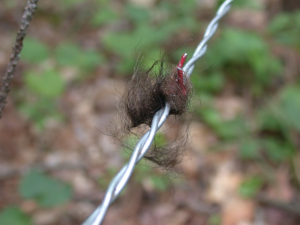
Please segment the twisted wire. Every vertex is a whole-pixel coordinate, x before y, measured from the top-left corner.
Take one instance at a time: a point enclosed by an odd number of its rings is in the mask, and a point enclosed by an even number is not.
[[[81,224],[84,225],[97,225],[101,224],[106,214],[109,207],[116,198],[127,183],[133,171],[134,167],[144,156],[151,145],[154,139],[156,133],[164,123],[169,114],[170,108],[169,104],[166,103],[165,107],[157,112],[156,113],[153,118],[150,130],[139,140],[136,146],[133,151],[132,155],[129,161],[119,172],[113,179],[110,184],[107,190],[103,200],[102,204],[98,206],[94,212]],[[207,43],[215,33],[217,29],[219,20],[227,13],[231,6],[232,0],[226,0],[219,8],[215,16],[208,26],[203,37],[203,39],[197,47],[192,57],[186,64],[183,68],[187,77],[190,77],[194,68],[195,62],[201,58],[205,53],[207,49]]]

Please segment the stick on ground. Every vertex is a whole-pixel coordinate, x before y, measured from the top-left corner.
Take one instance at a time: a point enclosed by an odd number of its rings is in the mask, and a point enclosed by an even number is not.
[[[37,7],[37,4],[38,0],[29,0],[25,9],[17,35],[16,41],[15,41],[12,54],[9,61],[6,72],[3,78],[2,77],[2,82],[0,88],[0,119],[2,116],[2,112],[4,109],[6,103],[6,99],[10,89],[9,88],[11,82],[14,76],[15,69],[17,64],[20,57],[20,53],[22,49],[23,45],[23,41],[26,35],[27,29],[33,17],[33,15]]]

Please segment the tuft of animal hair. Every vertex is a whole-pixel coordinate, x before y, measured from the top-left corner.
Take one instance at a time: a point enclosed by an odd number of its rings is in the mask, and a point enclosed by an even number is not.
[[[170,115],[181,116],[186,113],[192,91],[189,79],[184,74],[184,90],[178,81],[179,77],[177,71],[177,66],[174,65],[167,69],[163,60],[158,60],[147,70],[143,70],[138,67],[135,71],[131,79],[127,84],[126,89],[118,105],[118,129],[114,130],[113,136],[120,140],[127,134],[133,134],[139,137],[137,130],[145,129],[145,125],[150,127],[155,113],[164,107],[167,102],[170,106]],[[186,142],[186,137],[182,136],[180,140],[175,141],[165,146],[159,147],[154,144],[148,152],[145,157],[165,169],[170,169],[180,162],[184,145]]]
[[[128,117],[127,130],[143,124],[150,126],[155,113],[164,107],[167,101],[170,106],[170,115],[181,115],[186,111],[191,92],[191,85],[189,79],[184,79],[186,92],[184,95],[182,88],[177,82],[178,76],[177,71],[177,67],[173,66],[169,71],[165,72],[164,63],[163,61],[157,61],[149,70],[145,71],[137,69],[132,78],[128,83],[124,94],[119,105],[126,113]],[[156,67],[159,62],[159,68],[158,72]]]

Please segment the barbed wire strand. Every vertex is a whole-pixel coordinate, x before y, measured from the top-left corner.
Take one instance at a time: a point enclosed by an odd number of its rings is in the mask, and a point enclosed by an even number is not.
[[[132,153],[132,155],[129,161],[112,180],[107,190],[103,200],[102,204],[98,206],[94,212],[81,224],[83,225],[97,225],[101,224],[106,214],[109,207],[117,197],[127,183],[133,171],[134,167],[144,156],[151,145],[154,139],[156,133],[164,123],[169,114],[170,108],[169,104],[166,103],[165,107],[157,112],[154,116],[152,122],[150,130],[139,140],[137,144]],[[187,77],[190,77],[194,68],[196,61],[200,59],[205,53],[207,49],[207,43],[215,33],[217,29],[219,20],[227,13],[231,6],[231,3],[235,0],[226,0],[219,8],[215,16],[208,26],[203,37],[203,39],[198,46],[195,51],[192,58],[189,60],[183,68]]]

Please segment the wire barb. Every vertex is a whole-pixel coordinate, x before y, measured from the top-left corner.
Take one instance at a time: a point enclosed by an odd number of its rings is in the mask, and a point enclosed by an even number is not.
[[[163,124],[168,116],[170,111],[170,106],[167,102],[165,106],[162,110],[157,111],[153,118],[150,130],[140,139],[135,148],[129,161],[112,180],[108,188],[102,203],[96,209],[87,219],[82,225],[98,225],[102,223],[109,207],[112,203],[117,197],[128,181],[133,171],[134,167],[144,156],[151,145],[154,139],[156,133],[160,128]],[[219,20],[227,13],[231,6],[232,0],[226,0],[219,8],[216,15],[210,23],[207,28],[204,35],[203,39],[197,47],[194,53],[192,58],[188,61],[184,67],[183,67],[186,57],[186,53],[182,56],[177,67],[178,71],[178,76],[183,78],[183,72],[188,79],[193,71],[195,62],[201,58],[205,53],[207,49],[207,43],[215,33],[217,29]]]
[[[183,72],[182,68],[184,64],[187,57],[187,53],[184,53],[181,58],[177,66],[177,68],[178,80],[176,80],[179,84],[181,88],[183,93],[181,94],[186,95],[187,93],[186,88],[184,84]]]

